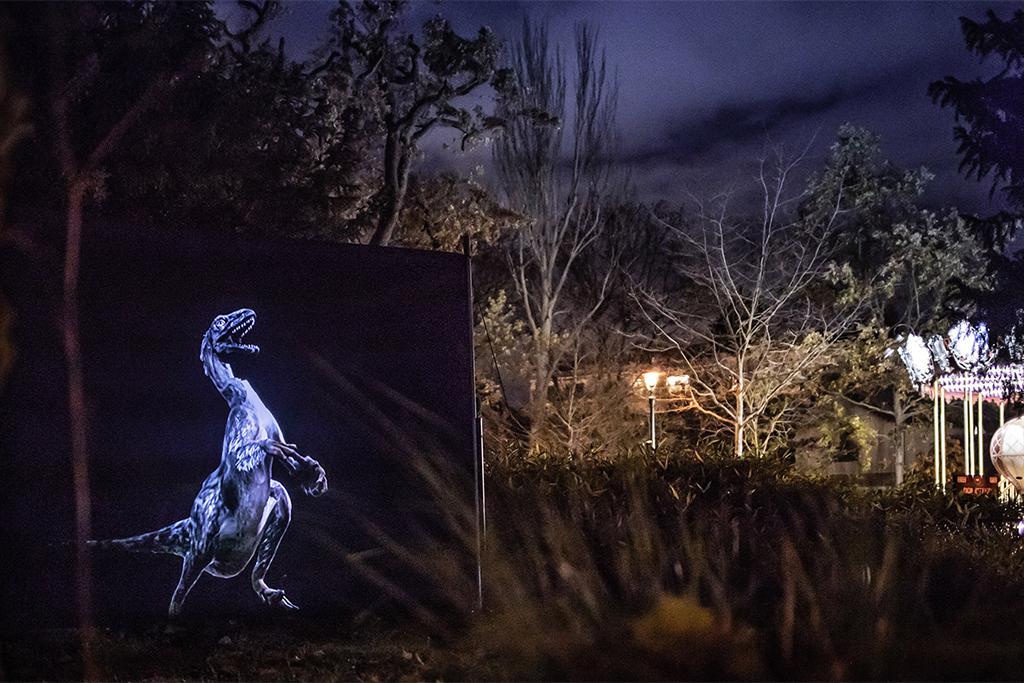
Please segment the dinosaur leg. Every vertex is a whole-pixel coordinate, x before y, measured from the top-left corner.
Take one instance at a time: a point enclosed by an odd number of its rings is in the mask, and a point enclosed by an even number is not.
[[[169,607],[169,617],[173,620],[180,615],[185,599],[209,563],[209,559],[205,557],[199,557],[190,550],[184,557],[181,575],[172,597]]]
[[[299,609],[285,595],[284,590],[270,588],[264,580],[270,565],[274,558],[281,540],[290,522],[291,514],[291,502],[288,493],[279,482],[271,480],[271,496],[275,501],[265,524],[257,546],[255,562],[252,573],[252,587],[259,597],[268,604],[281,606],[288,609]]]

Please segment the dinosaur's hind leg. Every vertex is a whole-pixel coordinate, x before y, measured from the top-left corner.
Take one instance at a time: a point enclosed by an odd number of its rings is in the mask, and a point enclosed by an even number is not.
[[[269,588],[264,580],[270,565],[275,556],[281,540],[290,522],[291,514],[291,502],[288,494],[281,483],[271,480],[271,495],[276,502],[270,512],[257,545],[255,564],[252,573],[252,588],[262,600],[271,605],[279,604],[288,609],[299,609],[285,597],[285,590]]]
[[[175,619],[180,615],[185,599],[209,563],[209,558],[196,555],[191,549],[184,557],[182,571],[170,603],[168,612],[171,619]]]

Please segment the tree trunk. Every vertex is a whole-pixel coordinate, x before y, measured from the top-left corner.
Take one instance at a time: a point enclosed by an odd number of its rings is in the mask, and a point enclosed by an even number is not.
[[[893,434],[895,485],[899,486],[903,484],[906,455],[905,425],[906,421],[906,408],[901,394],[898,389],[893,387],[893,402],[894,430]]]
[[[766,451],[766,445],[764,441],[762,441],[760,430],[759,420],[757,414],[750,417],[750,427],[749,431],[752,442],[752,449],[755,457],[763,457]]]
[[[370,246],[387,246],[392,238],[397,227],[407,191],[410,166],[409,156],[411,143],[397,133],[390,133],[385,144],[383,202],[379,209],[379,214],[375,230],[369,241]]]
[[[82,635],[84,678],[91,681],[98,678],[92,654],[93,629],[91,589],[92,583],[91,560],[86,543],[91,535],[91,492],[89,470],[87,420],[80,341],[78,294],[84,200],[86,187],[82,180],[74,179],[68,183],[67,199],[65,261],[63,275],[63,295],[62,316],[63,348],[68,376],[68,405],[75,512],[75,540],[77,571],[76,586],[76,604]]]
[[[736,404],[735,410],[736,414],[734,433],[734,447],[736,458],[744,458],[744,452],[745,432],[744,391],[745,389],[742,369],[740,369],[737,383]]]
[[[529,446],[531,450],[539,443],[541,434],[547,419],[547,396],[550,379],[550,345],[551,325],[550,321],[545,320],[534,342],[534,389],[531,397]]]

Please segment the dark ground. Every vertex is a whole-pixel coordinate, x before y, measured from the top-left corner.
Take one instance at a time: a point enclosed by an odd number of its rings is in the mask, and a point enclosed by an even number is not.
[[[464,599],[469,574],[446,543],[420,553],[393,548],[419,574],[441,589],[429,603],[386,596],[383,587],[362,592],[376,604],[318,616],[308,607],[290,616],[267,610],[212,619],[197,598],[178,632],[165,633],[165,617],[139,615],[134,621],[102,620],[95,648],[98,677],[107,680],[697,680],[1020,680],[1024,667],[1024,545],[1015,530],[1024,506],[1002,503],[995,497],[936,491],[929,471],[916,471],[899,490],[866,493],[836,482],[801,478],[782,460],[697,459],[685,454],[655,462],[641,456],[613,461],[548,459],[491,465],[488,493],[490,520],[483,557],[485,612]],[[79,680],[82,673],[75,630],[34,630],[24,622],[0,635],[0,680]],[[204,585],[224,598],[233,587],[247,594],[245,582],[210,582]],[[19,600],[45,599],[23,589]]]
[[[95,646],[97,665],[102,679],[115,681],[198,680],[289,681],[331,680],[386,681],[439,680],[466,680],[490,678],[482,655],[442,645],[424,633],[374,622],[333,627],[322,625],[313,627],[281,616],[272,620],[244,624],[233,621],[211,621],[190,624],[170,633],[163,625],[133,628],[99,629]],[[0,646],[0,680],[82,680],[78,633],[74,628],[28,632],[16,638],[5,638]]]

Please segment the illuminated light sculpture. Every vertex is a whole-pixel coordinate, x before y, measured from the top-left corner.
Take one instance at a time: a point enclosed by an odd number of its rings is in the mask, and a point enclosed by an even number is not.
[[[926,341],[918,335],[909,335],[897,350],[911,379],[925,395],[933,399],[933,456],[936,486],[945,489],[947,477],[945,404],[952,401],[962,401],[962,416],[964,432],[965,475],[983,475],[985,454],[984,419],[984,403],[995,403],[999,408],[999,424],[1004,424],[1006,399],[1009,394],[1024,392],[1024,364],[991,365],[995,354],[990,347],[987,327],[984,323],[974,326],[964,320],[950,329],[945,339],[935,334]]]
[[[1003,424],[993,435],[990,446],[990,458],[997,472],[1013,485],[1018,494],[1024,494],[1024,417],[1019,417]]]
[[[241,342],[255,324],[256,314],[247,308],[216,317],[202,338],[200,356],[205,372],[230,407],[219,466],[205,480],[193,504],[189,517],[155,531],[126,538],[89,542],[90,546],[138,552],[175,554],[183,557],[182,573],[169,605],[169,617],[177,617],[188,594],[203,572],[219,577],[236,577],[255,556],[251,577],[252,588],[264,603],[289,609],[297,609],[281,589],[270,588],[264,580],[291,519],[291,502],[285,487],[271,477],[272,464],[276,460],[299,482],[307,495],[320,496],[328,489],[324,471],[317,461],[296,452],[294,444],[287,444],[276,420],[247,380],[237,379],[224,357],[232,353],[256,354],[259,347]]]
[[[947,374],[954,371],[952,358],[942,338],[937,335],[932,335],[927,342],[928,349],[931,354],[931,358],[938,370],[940,374]]]
[[[962,401],[962,417],[964,428],[965,473],[969,475],[984,475],[985,443],[983,422],[985,404],[997,404],[1000,426],[1005,422],[1006,395],[1024,391],[1024,364],[991,366],[984,373],[966,372],[956,372],[940,376],[931,384],[921,388],[922,392],[934,400],[933,417],[936,421],[935,455],[941,462],[941,470],[945,470],[946,427],[945,406],[949,401]],[[944,477],[940,480],[937,473],[937,484],[941,485],[945,481]]]
[[[958,367],[969,372],[984,372],[990,365],[994,354],[989,347],[989,338],[987,326],[983,323],[973,327],[966,321],[961,321],[948,332],[950,354]]]
[[[917,386],[931,381],[934,375],[932,359],[928,347],[922,337],[911,333],[899,350],[899,354],[905,365],[913,383]]]

